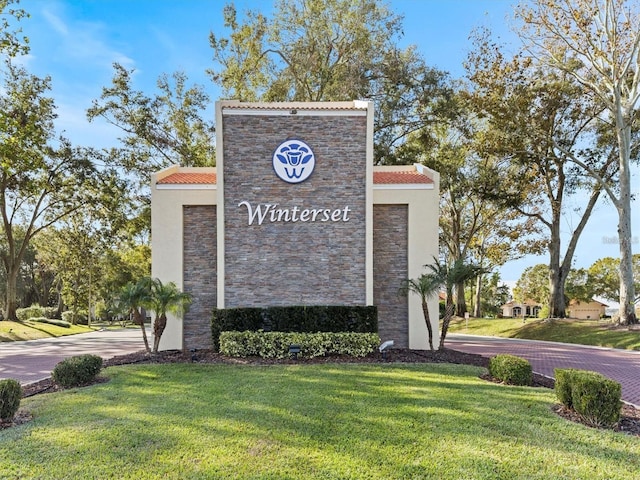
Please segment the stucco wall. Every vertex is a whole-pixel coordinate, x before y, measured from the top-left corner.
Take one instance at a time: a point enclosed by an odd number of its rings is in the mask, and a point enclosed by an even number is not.
[[[224,239],[224,307],[314,304],[366,305],[366,147],[367,120],[365,116],[288,116],[231,115],[223,117]],[[310,178],[299,184],[288,183],[275,176],[271,158],[279,144],[291,137],[305,141],[312,149],[316,160],[315,169]],[[240,203],[247,202],[254,207],[274,204],[281,209],[316,209],[343,210],[348,206],[347,221],[266,222],[249,225],[248,208]]]

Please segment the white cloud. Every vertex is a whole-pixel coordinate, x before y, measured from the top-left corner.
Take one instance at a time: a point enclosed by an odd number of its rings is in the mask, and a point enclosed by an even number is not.
[[[46,9],[42,10],[43,15],[47,22],[55,31],[64,36],[66,36],[69,34],[69,30],[63,20],[57,15],[52,12],[48,8],[44,8]]]

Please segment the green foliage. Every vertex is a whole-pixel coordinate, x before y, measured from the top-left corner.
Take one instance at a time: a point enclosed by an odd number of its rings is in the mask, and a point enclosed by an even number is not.
[[[164,74],[159,77],[157,82],[158,92],[151,96],[140,90],[136,90],[133,83],[134,71],[116,63],[111,85],[103,88],[100,99],[94,101],[87,113],[90,122],[100,117],[123,132],[121,148],[111,152],[120,160],[130,175],[135,175],[142,186],[147,187],[149,174],[161,168],[174,164],[186,166],[213,166],[215,162],[214,140],[215,132],[212,123],[206,120],[205,111],[210,104],[209,97],[201,86],[188,84],[187,75],[178,71],[170,75]]]
[[[95,355],[87,354],[69,358],[62,361],[57,364],[52,372],[52,378],[56,383],[65,388],[69,388],[79,386],[90,382],[98,375],[102,367],[102,358]]]
[[[495,378],[512,385],[531,385],[532,381],[532,368],[529,362],[523,358],[508,354],[500,354],[491,358],[489,362],[489,373]]]
[[[347,355],[357,357],[363,357],[373,352],[380,343],[380,338],[376,333],[330,332],[308,333],[265,332],[261,331],[256,332],[248,331],[241,332],[233,331],[223,331],[220,336],[220,353],[228,356],[239,357],[258,356],[264,358],[286,358],[290,357],[289,348],[292,344],[301,346],[299,356],[303,358],[311,358],[332,355]]]
[[[540,309],[538,312],[537,318],[544,319],[549,318],[550,310],[550,309],[548,304],[544,304]]]
[[[7,379],[3,380],[0,380],[0,421],[8,421],[12,420],[20,405],[22,394],[22,390],[19,382],[13,379]]]
[[[539,264],[534,266],[526,268],[517,282],[513,291],[515,299],[521,303],[531,299],[537,303],[544,304],[548,303],[549,295],[549,269],[547,265]]]
[[[404,296],[408,295],[408,293],[412,293],[420,297],[424,318],[428,333],[428,343],[430,350],[434,351],[433,342],[433,330],[428,305],[428,299],[437,296],[442,286],[442,279],[439,275],[433,273],[424,274],[416,279],[406,279],[402,284],[399,290],[399,295]]]
[[[73,325],[88,325],[88,317],[86,312],[75,312],[70,310],[68,311],[62,312],[61,316],[63,321]]]
[[[592,300],[595,293],[593,286],[589,279],[588,270],[580,268],[581,269],[571,269],[567,276],[565,286],[565,294],[568,299],[575,300],[588,303]]]
[[[214,57],[214,67],[208,70],[214,82],[222,87],[224,97],[247,101],[347,101],[359,98],[371,99],[376,105],[375,115],[374,154],[376,163],[413,163],[415,155],[398,153],[406,136],[441,118],[449,103],[450,90],[448,74],[429,67],[413,46],[401,49],[402,19],[380,0],[279,0],[268,16],[254,9],[239,15],[232,2],[223,7],[224,26],[230,30],[227,38],[213,31],[209,38]]]
[[[573,369],[561,369],[557,368],[554,369],[555,383],[554,389],[558,399],[566,408],[573,408],[572,397],[572,378],[577,370]]]
[[[584,422],[595,427],[611,427],[618,422],[621,412],[621,384],[596,372],[572,369],[555,369],[556,383],[556,394],[560,402],[580,415]]]
[[[373,306],[289,306],[287,307],[248,308],[218,309],[214,310],[212,318],[212,337],[215,350],[219,348],[219,338],[222,331],[253,331],[302,332],[377,332],[377,309]]]
[[[445,290],[446,298],[445,312],[442,321],[439,349],[443,349],[445,340],[454,311],[453,296],[453,291],[456,286],[464,283],[486,272],[486,269],[472,263],[467,263],[464,258],[458,259],[452,263],[443,262],[434,256],[433,263],[425,265],[428,271],[426,275],[429,284],[438,285]]]
[[[16,315],[19,321],[23,322],[32,318],[39,317],[46,317],[44,308],[37,305],[33,305],[25,308],[20,308],[16,310]]]
[[[172,313],[177,316],[182,316],[187,310],[191,301],[191,295],[180,291],[174,282],[170,282],[163,284],[160,279],[156,278],[151,281],[149,288],[149,295],[145,302],[145,306],[155,312],[155,319],[153,324],[154,338],[153,352],[157,353],[161,337],[166,327],[167,321],[167,313]]]
[[[36,318],[31,318],[30,321],[40,323],[42,323],[54,325],[66,328],[70,328],[72,324],[70,322],[63,320],[51,319],[44,317],[34,317]]]
[[[619,270],[620,266],[620,259],[610,257],[607,257],[596,260],[588,269],[588,281],[595,295],[600,296],[609,300],[619,300],[620,284]],[[632,256],[633,266],[633,278],[636,292],[640,291],[640,254],[636,254]]]

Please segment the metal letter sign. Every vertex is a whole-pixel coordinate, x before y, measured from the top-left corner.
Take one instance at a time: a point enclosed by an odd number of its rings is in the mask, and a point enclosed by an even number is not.
[[[287,140],[280,144],[275,151],[273,157],[273,167],[277,176],[284,181],[290,183],[299,183],[304,181],[310,176],[314,169],[315,165],[315,157],[313,152],[309,146],[304,142],[300,140]]]

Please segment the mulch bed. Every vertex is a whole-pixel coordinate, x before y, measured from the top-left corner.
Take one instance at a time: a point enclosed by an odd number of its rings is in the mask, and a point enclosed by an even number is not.
[[[251,358],[229,358],[209,350],[200,350],[184,354],[180,351],[164,351],[151,356],[143,351],[115,357],[104,361],[103,367],[131,364],[190,363],[258,365],[287,364],[359,363],[452,363],[488,367],[489,359],[483,356],[445,349],[432,352],[406,349],[393,349],[382,354],[378,352],[363,358],[343,356],[320,357],[312,359],[273,359]],[[624,403],[621,418],[614,430],[640,437],[640,410]],[[43,393],[58,391],[62,389],[49,378],[23,387],[23,398]],[[578,423],[583,423],[578,415],[560,405],[553,405],[552,410],[559,416]],[[0,429],[22,424],[31,420],[31,414],[20,410],[11,422],[0,423]],[[534,373],[533,387],[554,388],[554,379]],[[93,383],[107,382],[109,378],[99,377]],[[489,381],[496,381],[487,374],[483,378]]]

